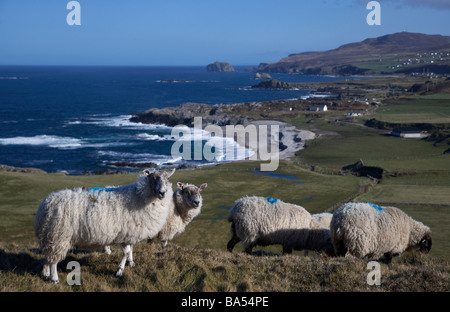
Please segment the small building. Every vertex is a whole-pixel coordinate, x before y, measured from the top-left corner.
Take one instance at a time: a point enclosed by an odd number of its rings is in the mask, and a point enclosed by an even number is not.
[[[422,135],[420,130],[414,127],[405,127],[401,128],[396,128],[391,131],[391,135],[392,135],[404,138],[422,138]]]
[[[323,111],[327,111],[328,109],[326,104],[314,104],[309,107],[309,111],[314,111],[318,112]]]

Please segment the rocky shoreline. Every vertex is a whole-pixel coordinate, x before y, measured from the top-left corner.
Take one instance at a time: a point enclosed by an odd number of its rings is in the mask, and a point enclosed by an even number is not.
[[[274,120],[263,120],[263,116],[270,116],[270,113],[276,111],[285,111],[287,106],[296,110],[306,110],[312,101],[296,100],[286,101],[280,101],[256,102],[228,104],[209,105],[200,103],[185,103],[176,107],[156,108],[152,108],[140,114],[136,114],[130,118],[131,122],[159,124],[164,124],[171,127],[182,125],[194,127],[194,117],[202,117],[202,128],[211,125],[216,125],[222,127],[224,136],[231,137],[240,145],[255,151],[260,147],[258,139],[238,135],[234,132],[230,133],[226,132],[226,125],[232,125],[255,126],[258,132],[260,126],[267,126],[268,131],[271,136],[268,139],[268,145],[272,139],[272,142],[277,142],[280,151],[279,156],[280,159],[286,159],[295,155],[295,152],[303,148],[306,140],[314,139],[316,136],[312,131],[300,130],[293,126],[283,122]],[[277,125],[280,133],[278,137],[272,137],[274,132],[271,127]]]

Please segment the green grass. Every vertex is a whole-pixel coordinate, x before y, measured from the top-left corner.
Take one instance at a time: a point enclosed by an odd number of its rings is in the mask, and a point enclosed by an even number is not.
[[[378,120],[393,123],[428,123],[437,124],[450,123],[450,94],[437,94],[428,96],[412,97],[399,100],[397,103],[381,107],[378,109],[373,117]]]
[[[391,136],[382,135],[377,132],[362,129],[350,126],[328,125],[323,125],[321,129],[333,131],[337,132],[338,136],[327,137],[317,139],[308,143],[306,149],[297,152],[298,160],[311,165],[328,168],[334,170],[339,170],[344,166],[354,163],[360,159],[364,161],[366,165],[373,166],[379,166],[391,171],[427,171],[431,170],[440,171],[446,171],[450,170],[450,155],[444,155],[445,147],[436,147],[430,142],[419,140],[404,139]]]
[[[202,168],[195,170],[179,170],[172,176],[171,180],[174,186],[177,181],[197,184],[208,183],[207,189],[203,192],[204,202],[201,213],[187,229],[185,234],[178,237],[175,242],[190,247],[198,247],[220,249],[225,249],[229,236],[229,224],[226,220],[228,213],[227,207],[231,207],[236,199],[246,195],[271,196],[289,202],[300,204],[313,213],[324,211],[336,203],[345,199],[357,192],[360,186],[366,179],[349,176],[329,176],[310,172],[283,160],[277,172],[297,176],[300,181],[257,175],[251,171],[259,168],[259,164],[251,162],[240,162]],[[136,181],[137,175],[89,176],[85,177],[56,174],[42,174],[0,173],[0,196],[2,200],[0,204],[0,243],[27,246],[34,245],[36,241],[33,228],[34,222],[34,216],[40,201],[50,193],[59,189],[86,186],[86,187],[129,184]]]

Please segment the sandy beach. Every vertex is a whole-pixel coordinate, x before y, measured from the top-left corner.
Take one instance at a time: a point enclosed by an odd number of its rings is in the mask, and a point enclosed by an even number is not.
[[[280,147],[279,156],[278,154],[279,159],[288,159],[294,156],[296,152],[304,148],[305,141],[316,138],[316,134],[310,131],[297,129],[296,127],[280,121],[272,120],[260,120],[256,121],[253,121],[245,125],[245,129],[249,129],[249,126],[255,126],[258,134],[256,137],[243,134],[237,136],[235,132],[231,133],[227,133],[224,129],[224,135],[228,137],[233,137],[238,144],[254,151],[256,155],[256,160],[265,160],[260,157],[258,151],[262,150],[271,152],[270,144],[272,143],[274,147]],[[264,129],[267,129],[267,141],[262,140],[259,142],[258,138],[260,134],[260,131],[264,131]],[[278,130],[277,132],[274,126],[278,126]],[[259,126],[267,126],[267,128],[261,127]]]

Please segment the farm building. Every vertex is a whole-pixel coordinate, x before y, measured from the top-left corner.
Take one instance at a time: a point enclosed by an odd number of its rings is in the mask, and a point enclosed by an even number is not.
[[[327,111],[328,109],[326,104],[314,104],[316,105],[312,105],[309,107],[309,111]]]
[[[414,127],[405,127],[403,128],[396,128],[391,131],[391,135],[392,135],[404,138],[421,138],[422,136],[421,131],[418,129]]]

